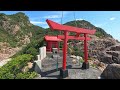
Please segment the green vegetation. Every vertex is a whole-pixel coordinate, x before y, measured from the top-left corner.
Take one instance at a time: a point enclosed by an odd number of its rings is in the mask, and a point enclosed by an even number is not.
[[[30,43],[26,46],[22,48],[22,50],[18,52],[14,55],[11,57],[15,57],[19,55],[25,54],[29,54],[33,55],[34,60],[38,58],[36,56],[39,52],[39,48],[44,45],[44,40],[45,39],[41,38],[40,39],[32,41],[30,42],[32,43]]]
[[[84,53],[80,51],[75,51],[72,53],[76,56],[79,56],[84,57]]]
[[[22,72],[22,68],[27,65],[28,62],[32,61],[33,57],[32,55],[28,54],[22,54],[24,55],[20,55],[14,58],[11,58],[13,59],[6,64],[0,68],[0,79],[25,79],[34,78],[37,74],[34,72],[28,72],[30,71],[26,72]]]
[[[48,31],[43,28],[38,26],[36,26],[30,23],[29,19],[24,13],[21,12],[11,15],[0,14],[0,37],[1,35],[0,40],[0,42],[6,42],[10,44],[10,47],[23,47],[21,51],[17,52],[13,57],[15,57],[19,55],[26,54],[30,54],[34,56],[34,59],[36,59],[36,55],[39,53],[39,49],[42,45],[43,47],[44,41],[44,36],[47,32]],[[19,29],[15,34],[16,29],[15,31],[14,28],[15,26],[19,27]],[[26,41],[25,42],[26,36],[29,41],[30,39],[30,43],[25,43]]]
[[[26,53],[29,54],[30,54],[34,56],[38,54],[36,49],[32,47],[30,47],[27,51],[26,49]]]
[[[85,61],[82,59],[80,59],[80,63],[83,63]]]
[[[24,41],[25,42],[24,40],[26,36],[31,40],[29,41],[37,40],[44,36],[45,32],[44,30],[45,30],[44,28],[37,26],[34,25],[30,23],[29,19],[24,13],[21,12],[11,15],[0,14],[0,37],[1,35],[0,40],[0,42],[5,42],[9,43],[11,47],[19,47],[23,45],[24,45]],[[25,44],[26,46],[28,43]],[[14,27],[18,26],[17,27],[17,28]],[[21,42],[22,40],[23,42]],[[20,29],[17,29],[18,28]]]
[[[16,75],[16,79],[32,79],[37,76],[37,73],[35,72],[27,72],[23,73],[19,73]]]
[[[97,68],[97,65],[93,63],[93,64],[90,65],[94,68]]]
[[[0,42],[5,42],[9,43],[11,47],[16,47],[17,41],[15,38],[5,31],[1,29],[0,30]]]
[[[24,13],[20,12],[12,15],[10,15],[0,14],[0,42],[5,42],[9,43],[10,47],[22,47],[22,50],[18,52],[13,56],[12,55],[12,60],[10,61],[5,65],[1,67],[0,68],[0,79],[30,79],[34,78],[37,74],[34,72],[30,70],[29,70],[26,72],[22,72],[23,67],[25,67],[26,66],[28,62],[30,62],[37,59],[36,55],[39,53],[39,48],[44,45],[44,36],[47,35],[52,35],[56,36],[59,34],[63,34],[63,32],[58,31],[54,31],[50,30],[50,28],[45,29],[41,27],[37,26],[34,25],[30,23],[29,19]],[[78,20],[76,21],[77,25],[78,26],[76,26],[75,21],[71,21],[64,24],[65,25],[80,27],[81,28],[92,29],[96,29],[97,31],[95,34],[96,36],[101,38],[102,37],[112,37],[112,36],[108,34],[102,29],[98,27],[96,27],[89,22],[84,20]],[[68,53],[71,54],[78,56],[84,57],[84,53],[80,50],[78,46],[73,46],[75,47],[69,46],[68,47]],[[78,43],[80,41],[76,40],[69,40],[68,42]],[[25,41],[24,41],[26,37],[30,40],[30,43],[25,43]],[[60,42],[60,48],[63,48],[63,42]],[[77,33],[72,33],[74,32],[70,33],[68,34],[70,35],[74,35]],[[16,31],[15,27],[16,25],[19,29]],[[83,62],[83,60],[80,60],[80,62]]]
[[[69,45],[68,46],[68,51],[67,49],[68,53],[68,54],[78,56],[84,57],[84,53],[78,48],[78,46],[71,47],[73,46]]]

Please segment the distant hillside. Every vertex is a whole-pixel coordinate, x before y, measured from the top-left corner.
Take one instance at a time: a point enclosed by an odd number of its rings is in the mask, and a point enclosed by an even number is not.
[[[30,43],[31,40],[37,38],[38,33],[40,35],[41,33],[41,36],[44,32],[43,33],[44,29],[42,27],[36,26],[30,23],[29,18],[23,13],[20,12],[12,15],[6,15],[2,13],[0,15],[0,42],[8,42],[6,43],[10,44],[11,47],[15,47],[23,45]]]
[[[18,55],[27,54],[25,53],[33,55],[35,58],[36,56],[36,55],[39,51],[39,47],[41,46],[43,42],[43,38],[45,33],[44,28],[31,24],[29,20],[28,15],[27,17],[24,13],[20,12],[12,15],[8,15],[1,13],[0,16],[0,61],[4,59],[8,58],[14,55],[16,56]]]
[[[105,30],[102,29],[102,28],[94,26],[94,25],[87,21],[83,20],[79,20],[75,21],[71,21],[64,24],[65,25],[76,26],[77,27],[89,29],[96,29],[97,31],[95,34],[96,36],[101,37],[113,37],[111,35],[106,33]]]

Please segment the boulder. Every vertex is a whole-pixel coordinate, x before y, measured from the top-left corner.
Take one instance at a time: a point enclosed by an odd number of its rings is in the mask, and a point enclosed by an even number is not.
[[[103,77],[105,79],[120,79],[120,64],[117,64],[113,63],[115,64],[110,64],[106,67],[101,75],[101,77]]]
[[[120,51],[120,46],[114,46],[113,48],[112,46],[110,50],[116,51]]]
[[[77,62],[76,58],[75,60],[74,58],[72,61],[73,64],[76,64]]]
[[[29,62],[27,63],[28,65],[22,68],[22,72],[26,72],[30,70],[31,68],[31,71],[33,67],[33,63]]]
[[[114,63],[120,64],[120,58],[115,56],[112,56],[112,61],[113,59]]]
[[[103,55],[102,55],[99,57],[100,61],[106,63],[107,64],[111,64],[115,62],[112,60],[112,55],[105,54]]]
[[[111,55],[114,56],[118,57],[120,54],[120,52],[116,51],[106,51],[106,53]]]
[[[70,58],[76,58],[76,56],[75,55],[71,55]]]
[[[83,60],[83,58],[79,56],[76,56],[76,59],[79,60]]]

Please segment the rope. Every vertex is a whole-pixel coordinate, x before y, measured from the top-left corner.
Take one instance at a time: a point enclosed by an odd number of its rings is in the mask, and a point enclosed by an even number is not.
[[[61,17],[61,25],[63,22],[62,23],[63,20],[63,12],[62,10]],[[60,31],[60,36],[62,33],[62,31]],[[60,43],[62,42],[59,42],[59,46],[60,48]]]
[[[77,23],[75,15],[75,11],[73,12],[74,14],[75,25],[77,28]]]
[[[62,10],[61,21],[61,25],[62,23],[63,16],[63,12]]]
[[[58,59],[58,55],[57,58],[56,69],[58,72],[58,64],[59,66]],[[63,16],[63,12],[62,10],[61,21],[61,25],[62,23]],[[60,49],[60,43],[59,41],[59,46],[58,46]],[[60,34],[61,36],[61,32],[60,30]],[[58,53],[60,54],[59,50]]]

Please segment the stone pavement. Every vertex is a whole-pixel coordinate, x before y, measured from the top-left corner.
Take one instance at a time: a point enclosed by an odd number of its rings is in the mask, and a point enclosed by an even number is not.
[[[69,75],[67,78],[64,79],[99,79],[100,76],[102,72],[98,69],[94,68],[93,68],[91,65],[89,69],[85,70],[83,70],[81,69],[82,63],[80,65],[77,63],[78,64],[73,64],[72,62],[72,58],[68,57],[67,58],[67,67]],[[47,58],[43,60],[42,65],[42,69],[40,75],[34,79],[60,79],[59,76],[60,72],[60,68],[62,68],[62,57],[58,59],[59,64],[58,65],[58,70],[56,70],[56,62],[57,64],[56,60],[55,60],[52,58]]]

